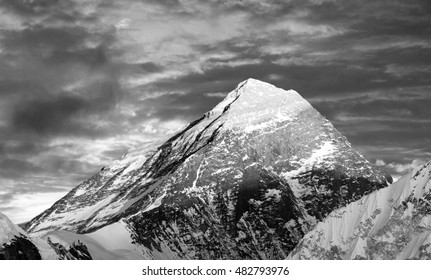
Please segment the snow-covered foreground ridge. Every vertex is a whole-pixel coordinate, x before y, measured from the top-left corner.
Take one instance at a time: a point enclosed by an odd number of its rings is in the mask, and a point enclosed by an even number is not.
[[[0,244],[8,243],[14,238],[23,234],[24,234],[24,231],[12,223],[7,216],[1,213],[0,214]]]
[[[64,231],[55,231],[42,235],[36,235],[30,236],[19,227],[11,222],[8,217],[0,212],[0,260],[21,260],[38,259],[49,260],[68,259],[72,260],[79,259],[144,259],[143,255],[138,252],[138,246],[132,244],[130,233],[126,229],[123,224],[117,223],[107,226],[97,232],[89,234],[80,234]]]
[[[130,152],[75,188],[51,207],[26,224],[24,228],[34,236],[46,237],[52,232],[66,231],[78,234],[94,234],[103,239],[98,233],[115,224],[122,226],[121,234],[128,233],[135,248],[143,258],[210,259],[218,258],[244,259],[285,258],[305,234],[332,211],[387,185],[388,176],[353,149],[347,139],[342,135],[300,95],[292,90],[287,91],[254,79],[248,79],[240,84],[218,105],[168,139],[150,144]],[[123,245],[121,250],[128,250]]]
[[[12,223],[6,215],[0,213],[0,260],[21,259],[41,259],[41,256],[37,248],[28,237],[24,231],[20,228]]]
[[[289,259],[431,259],[431,161],[423,166],[419,167],[390,186],[372,193],[352,203],[333,212],[313,230],[306,235],[293,252],[289,255]]]

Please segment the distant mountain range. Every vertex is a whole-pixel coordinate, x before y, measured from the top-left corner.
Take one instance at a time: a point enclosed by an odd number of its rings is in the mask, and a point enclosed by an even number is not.
[[[328,217],[305,236],[290,255],[289,259],[431,259],[431,161],[402,178],[391,186],[365,196],[359,200],[332,212]]]
[[[10,233],[6,236],[24,236],[39,248],[41,258],[82,259],[269,259],[302,258],[429,258],[427,232],[421,227],[429,227],[427,191],[429,187],[429,169],[425,166],[415,178],[422,178],[419,184],[409,183],[410,177],[404,178],[391,186],[392,178],[353,149],[350,143],[329,122],[295,91],[286,91],[264,82],[248,79],[237,86],[221,103],[168,139],[133,150],[72,190],[48,209],[23,226],[26,233]],[[419,236],[407,238],[410,227]],[[407,218],[413,215],[417,220]],[[8,238],[4,244],[11,244]]]

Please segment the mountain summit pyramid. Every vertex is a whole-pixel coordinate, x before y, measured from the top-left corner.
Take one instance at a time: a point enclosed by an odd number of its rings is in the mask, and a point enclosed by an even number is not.
[[[330,123],[294,90],[285,91],[270,84],[253,79],[248,79],[237,86],[221,103],[165,141],[161,141],[133,150],[72,190],[48,209],[30,221],[24,228],[32,234],[49,236],[50,232],[63,230],[79,234],[95,234],[114,224],[126,229],[138,251],[144,258],[157,259],[277,259],[286,258],[300,240],[317,222],[322,220],[331,212],[375,190],[387,186],[389,178],[351,147],[350,143]]]

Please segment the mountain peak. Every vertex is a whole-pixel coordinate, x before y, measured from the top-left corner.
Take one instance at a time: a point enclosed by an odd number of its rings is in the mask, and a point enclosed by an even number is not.
[[[246,86],[249,87],[253,87],[270,88],[275,88],[275,86],[267,82],[262,81],[257,79],[251,78],[249,78],[239,83],[237,87],[238,88]]]
[[[274,93],[276,92],[279,94],[285,94],[293,90],[286,91],[275,86],[269,83],[260,80],[249,78],[238,84],[236,88],[226,96],[225,100],[234,99],[242,95],[257,95],[253,97],[263,97],[266,92],[270,92]]]
[[[299,94],[293,90],[285,90],[277,87],[269,83],[250,78],[238,84],[236,88],[228,94],[224,100],[217,105],[214,109],[207,113],[207,115],[218,115],[222,112],[227,112],[228,118],[237,125],[243,123],[260,123],[271,119],[275,121],[278,119],[283,120],[290,119],[305,109],[312,109],[312,106]]]
[[[278,88],[270,84],[253,79],[248,79],[240,84],[220,103],[212,110],[163,142],[145,147],[104,168],[98,173],[75,188],[51,207],[30,221],[25,227],[29,232],[40,234],[59,229],[81,233],[95,233],[102,228],[122,220],[131,232],[135,243],[144,246],[147,258],[193,258],[200,259],[223,258],[231,259],[242,258],[285,258],[307,230],[333,210],[388,184],[380,170],[365,160],[329,122],[295,91]]]

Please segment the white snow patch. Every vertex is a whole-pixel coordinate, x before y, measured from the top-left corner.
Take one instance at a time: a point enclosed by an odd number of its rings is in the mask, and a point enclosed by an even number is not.
[[[75,192],[75,196],[80,196],[86,193],[86,190],[84,188],[80,188]]]
[[[234,177],[234,179],[239,179],[243,177],[243,172],[239,171]]]
[[[312,156],[307,160],[311,162],[316,162],[319,160],[329,156],[334,153],[337,149],[330,141],[326,141],[319,149],[315,150],[314,149]]]
[[[275,189],[269,189],[267,190],[266,190],[265,194],[265,198],[271,198],[275,197],[276,199],[280,199],[281,197],[281,190]]]
[[[299,174],[306,171],[315,164],[322,162],[323,160],[327,160],[333,158],[333,154],[338,150],[336,146],[330,141],[326,141],[318,148],[312,151],[312,153],[310,157],[306,159],[300,159],[300,160],[296,162],[301,166],[299,169],[293,170],[287,172],[283,172],[281,175],[286,179],[290,178]]]
[[[160,207],[163,199],[166,195],[166,193],[167,195],[166,190],[161,196],[157,198],[154,202],[145,208],[142,212],[146,212],[159,207],[159,205]]]
[[[214,172],[213,174],[218,174],[229,170],[232,169],[228,167],[226,168],[222,168]]]

